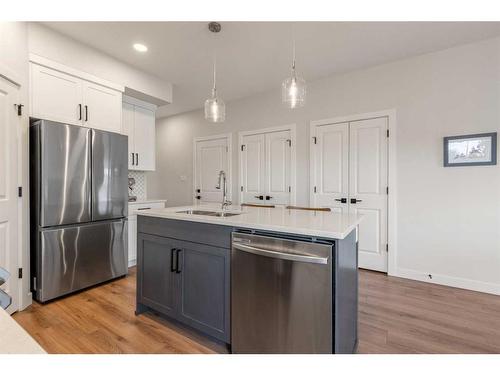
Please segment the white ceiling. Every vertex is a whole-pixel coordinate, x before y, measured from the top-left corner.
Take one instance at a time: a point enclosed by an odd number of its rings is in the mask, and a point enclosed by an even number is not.
[[[170,115],[202,107],[204,100],[210,95],[213,48],[217,49],[219,94],[226,102],[278,87],[289,73],[292,33],[296,34],[297,56],[297,71],[309,82],[332,74],[350,71],[500,35],[500,22],[406,22],[301,22],[297,23],[275,22],[223,22],[221,33],[214,35],[208,31],[207,23],[199,22],[47,22],[47,26],[145,71],[158,76],[174,84],[174,103],[160,109],[160,116]],[[149,51],[144,54],[138,53],[131,48],[136,41],[148,45]]]

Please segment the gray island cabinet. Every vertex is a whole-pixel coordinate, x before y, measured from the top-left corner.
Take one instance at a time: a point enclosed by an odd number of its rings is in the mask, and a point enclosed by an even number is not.
[[[230,344],[230,241],[232,228],[223,226],[140,216],[139,215],[137,245],[138,252],[137,271],[137,304],[136,313],[140,313],[150,308],[226,343]]]
[[[152,310],[227,344],[232,352],[241,353],[355,353],[357,345],[358,261],[355,227],[359,222],[359,217],[336,216],[332,214],[319,216],[309,213],[290,213],[282,211],[245,211],[240,215],[221,219],[197,217],[193,213],[188,221],[178,208],[144,212],[138,215],[137,257],[137,295],[136,314]],[[267,261],[249,253],[242,253],[236,248],[251,249],[251,243],[235,245],[235,233],[244,233],[275,238],[278,244],[281,238],[307,243],[326,244],[325,265],[328,273],[320,277],[314,264],[318,258],[308,263],[293,264],[290,260]],[[267,223],[259,225],[261,219],[267,217],[273,220],[275,215],[279,220],[304,221],[313,229],[309,229],[286,223],[282,231]],[[326,235],[320,236],[310,233],[322,223],[328,223]],[[289,258],[311,258],[308,256],[291,254]],[[329,311],[319,319],[314,318],[320,311]],[[248,327],[243,329],[248,341],[242,341],[241,327]],[[275,291],[276,298],[267,299],[271,290]],[[236,264],[231,275],[231,256]],[[274,251],[263,251],[268,258]],[[231,309],[231,288],[233,293],[233,305]],[[260,345],[257,335],[264,337]],[[247,281],[241,284],[242,277]]]

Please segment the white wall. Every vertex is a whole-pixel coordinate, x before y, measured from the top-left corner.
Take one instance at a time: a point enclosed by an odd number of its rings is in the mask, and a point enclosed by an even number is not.
[[[297,123],[297,204],[308,204],[309,190],[309,121],[394,108],[397,112],[397,241],[396,275],[490,292],[500,294],[500,166],[442,168],[442,137],[451,135],[498,131],[500,116],[500,38],[490,40],[454,48],[339,76],[335,76],[309,83],[306,108],[291,111],[281,107],[279,90],[280,82],[276,82],[276,90],[237,101],[227,103],[227,121],[220,126],[204,122],[202,110],[157,120],[157,171],[148,175],[149,196],[168,199],[169,206],[187,204],[192,201],[192,137],[229,132],[234,134],[233,176],[238,176],[237,147],[238,131],[293,123]],[[237,197],[238,184],[235,178],[233,197]],[[188,177],[186,181],[181,181],[182,174]]]
[[[39,55],[106,80],[122,85],[126,87],[126,94],[160,105],[172,102],[172,84],[158,77],[148,74],[115,59],[97,50],[68,37],[38,23],[29,23],[28,34],[29,52]]]

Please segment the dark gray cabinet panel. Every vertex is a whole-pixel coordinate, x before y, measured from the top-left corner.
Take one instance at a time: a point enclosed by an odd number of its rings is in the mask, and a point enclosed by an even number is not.
[[[171,220],[155,219],[162,225],[158,225],[144,217],[139,217],[138,224],[139,231],[137,248],[138,252],[137,303],[136,314],[151,308],[224,342],[230,343],[230,252],[229,248],[192,242],[207,237],[210,243],[224,244],[229,243],[231,228],[221,228],[217,226],[200,224],[195,229],[190,227],[195,223],[178,222]],[[141,230],[153,232],[155,234],[141,233]],[[175,236],[173,239],[167,235]]]
[[[187,242],[183,242],[180,247],[179,294],[179,320],[212,336],[229,343],[229,254],[229,250]]]
[[[210,224],[160,218],[155,217],[139,216],[137,230],[141,233],[153,234],[154,235],[204,244],[230,249],[231,245],[231,233],[234,228],[227,226]]]
[[[172,317],[176,316],[175,307],[175,278],[170,268],[172,263],[173,245],[168,239],[155,236],[141,234],[138,238],[139,245],[138,248],[138,266],[137,291],[137,301],[145,305]]]

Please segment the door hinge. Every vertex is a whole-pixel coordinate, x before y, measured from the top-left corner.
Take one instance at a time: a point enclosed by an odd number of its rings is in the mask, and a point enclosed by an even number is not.
[[[386,193],[388,196],[389,192],[389,187],[386,187]]]
[[[389,250],[389,247],[387,243],[386,245],[386,252],[390,251]]]
[[[314,189],[314,193],[318,192],[317,191],[317,189],[315,185],[313,191]]]
[[[241,151],[244,151],[245,145],[241,145]]]
[[[240,189],[241,192],[245,191],[243,190],[243,186],[241,186]]]
[[[18,278],[21,279],[22,279],[23,275],[23,270],[24,269],[20,268],[18,270]]]
[[[18,116],[22,116],[22,108],[25,106],[21,104],[16,104],[17,110],[17,114]]]
[[[22,187],[18,187],[18,197],[22,197],[23,195]]]
[[[387,138],[389,137],[389,130],[388,128],[386,132]]]
[[[292,143],[291,139],[287,139],[286,141],[288,144],[290,148],[292,144]]]
[[[314,144],[317,144],[317,137],[313,136],[315,137],[312,137]]]

